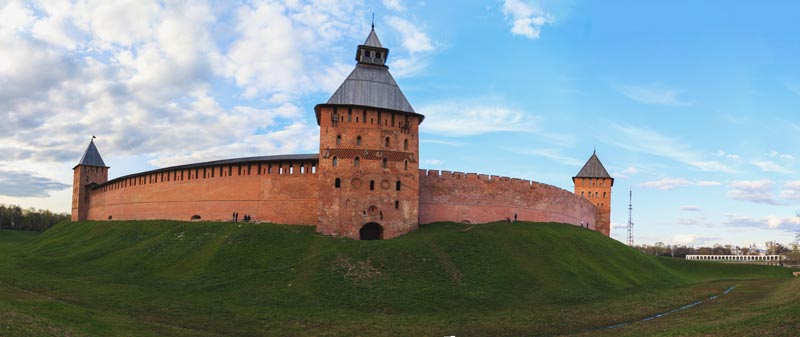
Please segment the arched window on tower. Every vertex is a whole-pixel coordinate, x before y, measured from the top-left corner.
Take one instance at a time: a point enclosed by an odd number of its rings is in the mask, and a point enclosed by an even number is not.
[[[356,145],[361,145],[362,141],[362,139],[360,135],[356,137]]]
[[[408,168],[408,160],[405,160],[404,163],[404,169],[407,170]]]
[[[342,136],[341,135],[337,135],[336,138],[335,144],[337,145],[341,145]]]
[[[397,181],[396,182],[396,191],[400,191],[401,189],[401,181],[399,180]]]
[[[332,166],[335,167],[338,165],[338,159],[335,155],[332,159]]]
[[[404,150],[408,150],[408,139],[405,139],[404,142]]]
[[[374,184],[375,186],[374,181],[375,180],[371,180],[370,183],[370,190],[374,190]]]
[[[385,147],[390,147],[390,137],[386,137],[385,140]]]
[[[399,207],[399,201],[396,200],[395,203],[395,209],[398,209]]]
[[[606,192],[603,192],[603,198],[606,198]]]
[[[382,161],[382,168],[387,169],[388,167],[388,160],[387,158],[383,158]]]
[[[359,157],[355,157],[354,162],[354,167],[359,167],[360,163],[360,159]]]
[[[584,197],[584,191],[581,191],[581,196]]]
[[[335,178],[335,182],[334,184],[336,189],[340,188],[341,182],[340,178]]]

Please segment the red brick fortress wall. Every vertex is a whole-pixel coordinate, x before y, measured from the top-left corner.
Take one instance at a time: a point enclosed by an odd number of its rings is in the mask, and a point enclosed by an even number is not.
[[[519,221],[552,222],[566,223],[580,226],[582,222],[595,231],[597,222],[597,209],[593,203],[573,193],[557,187],[526,180],[470,173],[430,170],[420,170],[419,224],[443,221],[482,223],[512,219],[516,213]]]
[[[316,163],[293,164],[279,163],[247,163],[239,164],[174,170],[145,174],[114,180],[91,191],[88,220],[132,220],[165,219],[188,221],[199,215],[199,220],[231,220],[233,211],[239,212],[239,222],[247,214],[255,221],[265,221],[283,224],[294,224],[315,225],[317,218],[318,196]]]

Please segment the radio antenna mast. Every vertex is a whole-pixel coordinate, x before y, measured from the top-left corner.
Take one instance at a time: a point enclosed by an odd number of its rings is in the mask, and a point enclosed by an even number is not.
[[[629,189],[629,218],[627,226],[628,235],[627,240],[627,244],[632,247],[634,246],[633,227],[634,225],[632,219],[632,189]]]

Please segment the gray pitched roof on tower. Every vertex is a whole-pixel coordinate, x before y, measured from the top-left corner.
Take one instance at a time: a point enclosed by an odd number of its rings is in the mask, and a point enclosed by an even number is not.
[[[367,46],[383,48],[375,32],[373,26],[373,28],[365,41],[364,45]]]
[[[358,64],[356,67],[325,104],[348,105],[355,105],[379,108],[411,113],[415,112],[386,67],[363,64]]]
[[[90,166],[107,167],[101,157],[95,145],[91,139],[90,143],[76,167],[80,165]]]
[[[592,155],[583,167],[575,177],[576,178],[612,178],[604,167],[594,152]]]

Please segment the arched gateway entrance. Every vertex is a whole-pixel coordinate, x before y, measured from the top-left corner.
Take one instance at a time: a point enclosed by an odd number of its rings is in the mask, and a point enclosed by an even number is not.
[[[360,240],[381,240],[383,236],[383,230],[382,226],[375,222],[371,222],[364,225],[360,230]]]

